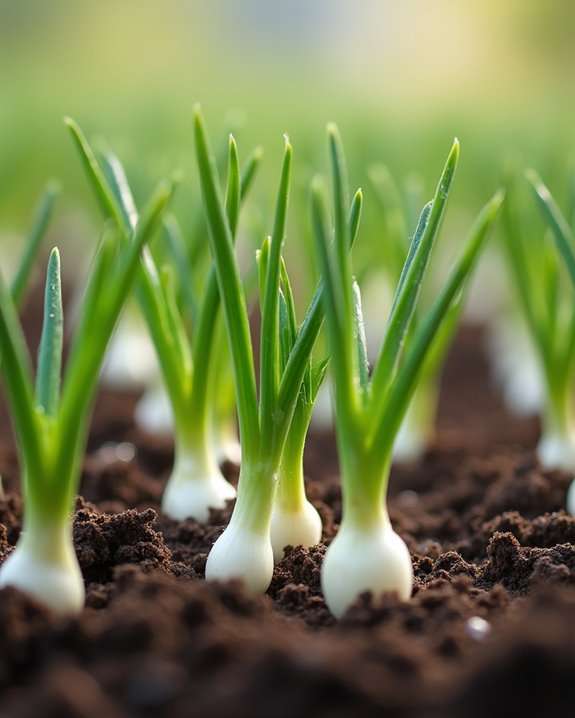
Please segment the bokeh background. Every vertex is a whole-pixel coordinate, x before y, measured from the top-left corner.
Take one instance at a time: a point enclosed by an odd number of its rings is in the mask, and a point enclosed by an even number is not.
[[[38,194],[48,177],[57,177],[65,191],[55,226],[82,233],[80,216],[95,217],[95,210],[61,117],[75,116],[91,138],[104,137],[124,161],[140,195],[158,178],[179,169],[185,177],[178,201],[183,216],[194,192],[191,111],[196,100],[201,102],[214,137],[231,127],[237,128],[244,154],[258,142],[265,150],[264,175],[275,170],[281,149],[281,133],[290,132],[300,183],[305,184],[312,169],[324,163],[323,133],[326,121],[337,120],[344,137],[355,185],[362,184],[365,163],[380,158],[400,177],[417,169],[430,193],[454,134],[462,141],[462,161],[452,203],[455,226],[459,226],[458,214],[475,212],[496,187],[507,163],[535,165],[558,193],[571,166],[575,6],[570,0],[484,0],[475,3],[456,0],[284,0],[280,3],[267,0],[98,0],[0,0],[0,228],[9,237],[23,228]],[[269,183],[259,180],[259,191],[265,193]]]

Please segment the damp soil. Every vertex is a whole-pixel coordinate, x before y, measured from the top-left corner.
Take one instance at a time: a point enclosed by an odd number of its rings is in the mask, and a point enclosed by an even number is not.
[[[324,519],[323,543],[314,549],[288,548],[266,596],[249,598],[238,584],[209,584],[202,580],[207,552],[225,525],[231,509],[212,513],[208,526],[169,520],[159,510],[159,497],[173,458],[169,440],[145,435],[133,425],[134,393],[102,392],[98,399],[75,517],[74,538],[87,589],[87,606],[78,618],[58,618],[12,588],[0,590],[0,717],[13,718],[242,717],[248,718],[389,716],[423,718],[566,716],[572,714],[571,686],[575,675],[575,520],[563,512],[568,475],[541,471],[532,452],[539,432],[536,421],[510,418],[489,378],[480,328],[464,328],[446,365],[436,441],[419,466],[394,467],[390,489],[391,520],[411,551],[416,583],[411,601],[400,603],[392,595],[375,600],[366,593],[338,623],[329,615],[319,588],[320,563],[342,515],[333,435],[312,433],[306,456],[309,495]],[[8,438],[0,443],[0,468],[6,493],[0,504],[0,561],[10,552],[20,533],[22,511],[14,450]],[[231,481],[237,480],[237,466],[224,467]]]

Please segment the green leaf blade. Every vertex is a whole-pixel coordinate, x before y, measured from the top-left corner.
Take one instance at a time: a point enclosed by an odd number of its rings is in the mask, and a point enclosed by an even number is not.
[[[38,355],[38,367],[36,379],[36,403],[47,416],[55,416],[58,407],[60,386],[63,342],[63,314],[61,284],[60,257],[57,249],[53,248],[49,258],[46,277],[43,327]]]
[[[260,426],[263,436],[273,442],[276,435],[274,417],[278,389],[280,368],[279,343],[279,294],[281,270],[281,254],[286,232],[287,213],[291,175],[292,149],[287,137],[284,137],[284,154],[276,203],[274,225],[268,252],[264,297],[262,308],[262,322],[260,338],[260,357],[261,361],[260,384]]]
[[[28,283],[43,239],[46,233],[53,214],[55,204],[61,188],[53,182],[46,187],[35,214],[31,230],[28,235],[23,253],[21,257],[14,277],[12,281],[10,290],[14,303],[19,306]]]
[[[446,207],[449,193],[459,158],[459,142],[455,140],[450,151],[437,187],[430,210],[424,208],[415,234],[397,287],[388,322],[385,337],[374,370],[372,382],[372,395],[375,403],[374,408],[375,416],[379,413],[387,390],[394,375],[405,337],[409,329],[433,247],[437,236]]]
[[[386,457],[391,450],[396,435],[416,385],[422,367],[439,329],[474,267],[486,241],[490,230],[499,212],[504,197],[503,193],[497,193],[487,204],[480,213],[470,233],[470,237],[439,295],[417,329],[404,361],[391,387],[386,401],[379,415],[375,418],[370,439],[371,453]]]
[[[246,305],[238,270],[235,260],[231,233],[219,191],[217,174],[200,111],[196,109],[194,117],[194,129],[196,144],[196,154],[206,213],[210,229],[209,236],[216,269],[233,362],[241,441],[248,461],[257,457],[259,448],[259,425],[253,356]]]

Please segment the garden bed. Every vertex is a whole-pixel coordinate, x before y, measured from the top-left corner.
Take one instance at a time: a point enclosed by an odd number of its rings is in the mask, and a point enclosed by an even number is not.
[[[326,547],[287,550],[266,597],[249,599],[238,585],[206,584],[202,579],[207,552],[226,524],[230,511],[214,512],[208,526],[165,519],[159,512],[159,499],[173,457],[169,441],[141,434],[131,421],[136,396],[104,392],[98,401],[75,521],[75,545],[87,586],[87,606],[78,618],[57,618],[11,588],[0,591],[0,716],[10,718],[112,718],[123,716],[243,716],[251,718],[278,716],[485,716],[568,715],[575,660],[575,521],[562,511],[570,476],[540,471],[533,456],[538,424],[508,416],[490,385],[479,329],[465,328],[459,336],[444,373],[437,442],[420,466],[394,470],[390,486],[390,513],[394,527],[410,547],[415,573],[415,594],[407,604],[388,597],[375,603],[364,595],[339,623],[330,616],[319,590],[319,568]],[[326,543],[333,537],[341,512],[334,439],[311,433],[307,453],[308,495],[323,516]],[[3,560],[19,536],[21,513],[14,450],[6,440],[0,447],[0,469],[7,494],[0,504],[0,554]],[[235,480],[237,467],[227,466],[227,475]]]

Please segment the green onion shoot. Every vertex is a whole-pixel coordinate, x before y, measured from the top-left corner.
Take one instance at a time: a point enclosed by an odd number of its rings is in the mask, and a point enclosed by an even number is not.
[[[328,548],[322,567],[322,588],[329,609],[337,617],[341,616],[363,591],[371,591],[376,597],[385,592],[394,592],[404,601],[411,595],[413,578],[411,562],[407,546],[391,527],[385,498],[394,441],[435,338],[459,296],[479,256],[502,201],[499,193],[482,210],[457,261],[436,298],[413,330],[412,321],[420,290],[443,215],[459,156],[459,144],[454,142],[432,202],[424,207],[399,279],[379,355],[372,369],[368,366],[359,287],[352,276],[351,260],[348,253],[349,229],[346,219],[348,200],[347,176],[341,143],[336,129],[331,125],[328,131],[332,176],[333,221],[329,216],[322,181],[316,178],[312,190],[312,212],[316,250],[325,289],[324,296],[334,401],[334,409],[343,496],[342,519],[338,533]],[[412,329],[415,335],[407,345],[404,340]]]
[[[162,183],[155,193],[127,242],[123,242],[117,231],[106,229],[93,262],[61,385],[62,370],[63,314],[61,295],[60,258],[57,248],[50,254],[46,278],[43,328],[38,354],[37,372],[34,380],[30,359],[11,293],[0,277],[0,345],[2,349],[2,369],[5,388],[18,445],[22,475],[24,503],[23,530],[14,550],[0,568],[0,585],[16,586],[56,612],[80,612],[84,602],[84,585],[72,541],[72,510],[78,485],[88,426],[88,418],[107,344],[135,277],[142,248],[156,230],[172,193],[172,184]]]
[[[322,324],[322,288],[318,287],[305,316],[294,337],[286,334],[295,330],[292,311],[287,306],[291,300],[281,261],[282,246],[285,238],[291,169],[292,148],[286,137],[272,235],[264,242],[260,256],[260,276],[261,312],[259,397],[256,388],[254,357],[245,299],[233,246],[233,230],[220,189],[217,170],[209,145],[201,114],[198,109],[195,114],[195,133],[197,160],[209,230],[210,247],[213,255],[233,365],[242,458],[237,498],[230,522],[209,553],[206,568],[207,579],[241,579],[248,590],[257,593],[267,590],[272,577],[274,558],[271,536],[272,514],[283,450],[296,409],[306,372],[311,372],[313,392],[322,372],[321,365],[310,366],[311,353]],[[286,461],[297,463],[302,439],[294,433]],[[230,137],[230,170],[239,175],[235,140]],[[302,407],[300,433],[307,422],[307,407]],[[276,558],[284,547],[275,547]],[[284,476],[290,470],[284,462]],[[298,472],[295,483],[302,477]],[[310,402],[311,393],[304,400]]]
[[[552,196],[537,174],[532,170],[527,173],[528,184],[545,221],[545,227],[521,219],[529,212],[529,207],[521,202],[525,199],[520,193],[518,183],[511,183],[504,213],[505,226],[504,245],[508,265],[519,305],[538,357],[544,388],[542,415],[542,435],[536,450],[541,466],[547,469],[575,470],[575,417],[573,399],[575,388],[575,313],[570,282],[575,280],[574,236],[572,230]]]
[[[220,391],[217,372],[226,371],[225,360],[221,357],[228,352],[217,332],[220,300],[215,270],[209,269],[202,295],[194,292],[192,286],[193,260],[174,220],[165,223],[164,230],[173,261],[159,265],[151,251],[144,249],[135,287],[135,293],[156,352],[164,386],[170,401],[175,431],[175,455],[174,466],[163,495],[162,508],[165,514],[178,521],[190,517],[201,522],[208,521],[210,509],[222,509],[228,500],[235,497],[235,489],[224,477],[219,466],[218,437],[214,437],[217,403],[230,394]],[[110,153],[98,158],[77,125],[71,123],[70,128],[90,181],[105,217],[111,219],[120,232],[128,238],[139,214],[124,171],[119,159]],[[226,193],[226,220],[229,224],[231,235],[235,239],[241,207],[256,174],[261,158],[261,151],[257,148],[247,160],[242,172],[235,166],[235,158],[231,157]],[[228,401],[226,422],[229,426],[231,408]]]
[[[535,171],[529,170],[526,176],[536,203],[541,212],[547,232],[528,244],[529,239],[533,239],[532,231],[519,221],[517,192],[511,195],[513,202],[507,206],[505,216],[507,255],[523,313],[539,358],[546,391],[542,433],[537,449],[537,455],[542,466],[547,469],[560,469],[571,472],[575,471],[575,415],[573,399],[575,388],[575,312],[572,292],[575,285],[575,237],[572,228],[548,189]],[[567,499],[567,509],[575,515],[575,484],[571,484]]]

